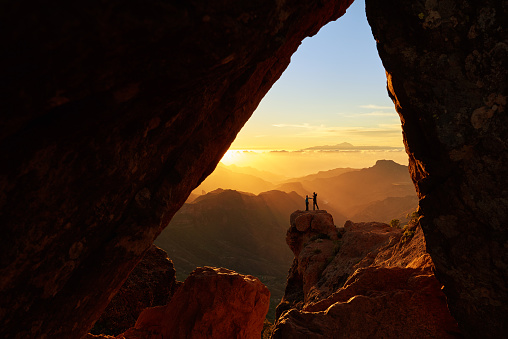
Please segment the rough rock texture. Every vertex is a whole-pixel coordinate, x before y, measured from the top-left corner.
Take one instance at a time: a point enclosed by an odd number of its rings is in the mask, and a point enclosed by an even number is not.
[[[437,277],[444,284],[451,311],[466,336],[496,338],[505,336],[508,331],[508,169],[508,111],[506,106],[508,94],[508,2],[495,0],[480,1],[436,0],[415,1],[395,0],[384,1],[366,0],[367,15],[378,45],[379,54],[387,71],[389,93],[401,118],[406,149],[410,157],[410,171],[420,198],[421,223],[427,242],[427,248],[435,264]]]
[[[305,300],[310,290],[320,278],[321,273],[328,258],[332,257],[336,252],[339,236],[331,215],[324,210],[318,210],[316,211],[297,211],[291,214],[290,220],[291,226],[287,232],[286,241],[296,257],[292,264],[296,266],[296,271],[302,279],[302,290]]]
[[[29,1],[2,3],[0,13],[2,26],[1,81],[0,170],[0,222],[3,230],[0,239],[0,337],[79,337],[87,332],[156,237],[196,186],[211,172],[260,101],[290,62],[290,57],[305,37],[316,33],[326,23],[342,15],[352,0],[314,1],[293,0],[281,2],[267,1],[169,1],[152,0],[140,2],[54,1],[50,5]]]
[[[431,258],[425,251],[425,243],[421,229],[417,227],[415,236],[402,235],[402,231],[380,223],[353,223],[348,221],[344,228],[342,237],[339,242],[340,250],[322,261],[322,253],[315,253],[308,261],[320,261],[322,265],[318,280],[313,280],[314,286],[304,289],[307,274],[314,278],[315,272],[308,270],[302,272],[299,268],[305,248],[297,256],[289,273],[286,294],[278,308],[278,316],[272,338],[454,338],[461,337],[456,322],[450,314],[440,284],[432,272],[433,266]]]
[[[270,294],[267,288],[256,278],[252,276],[241,275],[233,271],[222,268],[203,267],[195,270],[185,281],[166,306],[149,308],[142,312],[133,328],[116,337],[121,339],[180,338],[199,339],[203,338],[216,339],[228,338],[249,339],[259,339],[268,309]]]
[[[77,337],[86,333],[155,238],[196,185],[211,171],[263,96],[289,63],[290,57],[305,36],[315,34],[323,24],[342,15],[351,0],[225,1],[159,1],[128,2],[53,1],[50,5],[31,0],[2,2],[0,13],[2,28],[0,128],[0,223],[4,228],[0,241],[0,337]],[[421,201],[422,224],[439,278],[444,284],[450,307],[466,335],[498,337],[508,332],[508,270],[507,125],[507,1],[441,0],[367,0],[367,12],[388,77],[389,89],[401,117],[411,170]]]
[[[385,224],[377,222],[363,223],[354,223],[348,220],[344,226],[342,239],[337,246],[338,252],[320,274],[322,278],[318,288],[313,289],[313,295],[307,298],[322,298],[329,295],[335,291],[338,287],[342,286],[352,273],[356,270],[357,266],[360,261],[367,262],[371,258],[375,258],[381,250],[392,246],[400,240],[401,236],[401,230],[389,227]]]
[[[175,277],[175,272],[172,261],[168,258],[165,251],[153,245],[152,245],[143,258],[130,274],[128,278],[121,288],[111,301],[97,322],[95,323],[91,333],[98,334],[117,335],[134,326],[139,315],[145,308],[150,307],[166,305],[176,289],[178,283]]]
[[[326,210],[304,211],[299,210],[292,213],[290,217],[290,227],[286,234],[286,242],[297,258],[302,250],[307,244],[310,239],[314,237],[326,238],[328,240],[338,240],[338,232],[334,224],[333,218]]]

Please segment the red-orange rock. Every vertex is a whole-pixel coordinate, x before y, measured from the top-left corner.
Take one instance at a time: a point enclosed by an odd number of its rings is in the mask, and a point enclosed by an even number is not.
[[[313,237],[325,237],[331,240],[338,240],[337,230],[333,222],[333,218],[326,210],[306,211],[301,211],[299,210],[292,213],[290,217],[290,223],[291,227],[288,230],[286,236],[286,242],[295,255],[297,257],[307,242]]]
[[[287,232],[286,237],[286,242],[295,255],[293,263],[288,276],[288,280],[284,297],[278,306],[276,312],[276,318],[285,310],[307,299],[307,295],[319,279],[323,270],[328,263],[329,258],[334,257],[338,243],[339,236],[338,231],[333,222],[333,217],[324,210],[310,211],[301,211],[299,210],[292,213],[290,217],[290,227]]]
[[[455,338],[460,337],[456,323],[450,315],[446,305],[445,298],[435,277],[428,275],[422,275],[416,269],[388,268],[370,268],[358,271],[350,278],[355,282],[364,282],[363,290],[358,289],[353,292],[348,291],[348,287],[344,287],[342,299],[333,302],[330,306],[323,304],[323,308],[302,311],[294,309],[283,314],[278,321],[272,338],[386,338]]]
[[[309,292],[320,279],[324,268],[328,265],[328,259],[334,257],[336,245],[331,239],[322,239],[318,238],[313,241],[310,241],[302,250],[297,257],[298,263],[297,269],[302,278],[304,298],[305,302],[308,298]]]
[[[142,260],[131,273],[119,292],[115,295],[99,320],[95,323],[94,327],[90,332],[94,334],[100,334],[117,335],[134,326],[139,315],[145,308],[167,304],[177,284],[175,277],[175,272],[172,261],[168,257],[165,251],[153,245],[144,256]]]
[[[413,337],[424,338],[455,338],[461,336],[456,322],[450,314],[440,284],[435,277],[432,270],[433,265],[429,255],[425,251],[425,243],[421,229],[417,228],[414,237],[402,236],[401,231],[380,223],[357,223],[347,222],[340,243],[341,247],[337,254],[333,253],[317,280],[312,266],[317,262],[323,262],[323,251],[311,250],[308,244],[296,257],[288,279],[288,284],[284,298],[277,309],[279,317],[276,322],[273,338],[364,338],[372,337],[403,338]],[[322,245],[323,241],[312,245]],[[314,284],[309,288],[309,281]]]
[[[339,245],[340,249],[329,265],[323,270],[322,275],[323,278],[319,288],[314,290],[315,293],[319,293],[321,297],[331,294],[339,286],[343,284],[346,280],[355,270],[355,265],[364,260],[368,260],[375,257],[382,248],[391,246],[398,242],[402,233],[400,229],[390,227],[387,224],[375,222],[363,223],[354,223],[348,220],[344,226],[344,232]]]
[[[270,293],[266,287],[255,277],[241,274],[222,268],[203,267],[195,269],[174,295],[169,303],[165,306],[149,308],[142,312],[136,323],[135,328],[129,330],[118,337],[128,339],[182,338],[195,339],[208,338],[220,339],[224,338],[259,339],[261,335],[266,314],[268,310]]]
[[[313,231],[326,234],[330,234],[331,236],[336,233],[335,224],[334,226],[333,218],[330,214],[325,211],[322,211],[325,213],[317,213],[313,214],[313,217],[311,221],[311,228]]]
[[[299,232],[304,232],[311,226],[312,214],[308,213],[302,213],[304,214],[299,214],[295,219],[294,223],[296,228]]]
[[[83,337],[81,338],[84,339],[115,339],[115,337],[113,336],[101,334],[96,335],[89,333]]]

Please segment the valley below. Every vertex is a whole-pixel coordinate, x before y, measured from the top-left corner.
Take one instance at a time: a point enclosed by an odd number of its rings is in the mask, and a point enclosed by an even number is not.
[[[388,160],[380,160],[372,167],[360,169],[340,168],[274,183],[267,181],[278,177],[269,173],[221,165],[194,192],[154,243],[166,251],[174,264],[178,281],[183,281],[197,267],[207,266],[228,268],[243,274],[255,275],[269,288],[271,295],[268,319],[274,321],[276,308],[284,295],[288,270],[295,258],[285,241],[289,225],[289,215],[295,211],[305,209],[304,197],[317,191],[319,208],[332,214],[335,226],[341,228],[348,219],[357,222],[374,221],[388,223],[393,219],[399,219],[401,227],[408,223],[406,216],[417,209],[418,200],[407,167]],[[254,187],[271,190],[262,192],[254,191]]]
[[[218,188],[191,196],[156,240],[150,254],[140,263],[140,267],[153,266],[157,276],[144,269],[135,272],[109,307],[88,338],[112,338],[127,339],[152,338],[155,334],[184,337],[218,337],[258,338],[261,330],[261,338],[327,338],[378,337],[461,338],[456,321],[450,314],[441,285],[434,275],[434,265],[427,251],[416,211],[417,201],[408,177],[407,168],[392,161],[382,160],[367,169],[336,169],[286,181],[268,191],[255,194],[230,188]],[[132,297],[142,292],[147,296],[159,294],[160,281],[171,288],[164,292],[164,303],[145,296],[143,307]],[[304,197],[315,191],[319,192],[321,209],[305,210]],[[237,179],[246,184],[246,174],[236,173]],[[223,167],[220,176],[230,170]],[[137,321],[125,321],[126,315]]]

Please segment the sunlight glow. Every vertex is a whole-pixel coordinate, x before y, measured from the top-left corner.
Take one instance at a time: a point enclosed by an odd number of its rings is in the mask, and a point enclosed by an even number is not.
[[[378,54],[372,32],[366,18],[364,0],[357,0],[348,8],[347,12],[341,19],[326,25],[315,36],[305,39],[297,50],[291,57],[291,63],[260,103],[253,115],[242,129],[231,146],[232,149],[291,149],[296,150],[321,145],[331,145],[347,142],[356,145],[383,145],[403,148],[401,122],[393,104],[386,91],[386,73]]]
[[[241,165],[246,159],[246,155],[245,157],[244,153],[246,150],[237,150],[229,149],[224,155],[220,162],[227,166],[232,165]]]
[[[355,147],[354,149],[348,150],[327,150],[323,149],[311,150],[301,150],[247,149],[229,149],[220,162],[225,166],[235,165],[241,167],[249,167],[287,177],[296,177],[341,167],[363,168],[372,166],[380,159],[392,160],[400,164],[407,165],[408,161],[408,157],[404,148],[386,149],[363,149]]]

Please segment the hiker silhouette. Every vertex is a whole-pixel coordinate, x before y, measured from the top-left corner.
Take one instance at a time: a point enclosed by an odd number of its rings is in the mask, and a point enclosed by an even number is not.
[[[313,210],[315,210],[317,208],[318,211],[319,209],[317,202],[317,193],[315,192],[313,192]]]
[[[308,195],[306,195],[305,202],[306,207],[306,211],[310,210],[309,209],[309,199]]]

